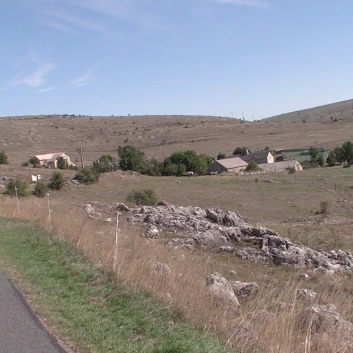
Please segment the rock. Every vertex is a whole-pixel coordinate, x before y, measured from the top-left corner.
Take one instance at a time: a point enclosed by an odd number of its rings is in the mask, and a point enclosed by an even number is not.
[[[237,309],[241,306],[232,288],[227,279],[222,276],[218,273],[214,273],[206,277],[206,287],[209,292],[215,297],[225,306],[233,309]]]
[[[307,300],[311,302],[313,302],[317,300],[317,293],[311,290],[307,289],[297,289],[297,297],[298,299]]]
[[[149,226],[145,232],[144,231],[144,235],[148,238],[155,238],[159,235],[159,231],[158,228],[154,227],[153,225],[149,225]]]
[[[274,231],[265,227],[254,227],[245,223],[239,214],[235,211],[229,211],[225,212],[219,209],[209,208],[205,210],[195,206],[177,207],[162,201],[155,207],[147,206],[139,207],[133,210],[127,219],[131,221],[144,223],[159,230],[164,229],[168,232],[173,232],[181,239],[190,238],[194,239],[194,244],[186,244],[190,248],[197,245],[204,250],[217,249],[221,252],[231,253],[243,259],[265,263],[272,261],[278,265],[309,268],[315,271],[320,271],[326,274],[345,272],[351,271],[353,267],[353,255],[342,250],[325,252],[312,249],[306,246],[294,244],[290,239],[281,236]],[[157,237],[157,231],[147,232],[148,237]],[[246,243],[250,246],[242,247],[238,245]],[[172,241],[176,246],[176,241]]]
[[[131,210],[130,208],[123,203],[116,203],[115,206],[117,210],[126,212],[130,212]]]
[[[335,305],[331,304],[325,305],[313,305],[305,309],[304,316],[304,320],[307,324],[311,324],[314,329],[314,332],[318,332],[320,330],[332,330],[335,325],[337,324],[340,319],[340,314],[335,311],[336,309]]]
[[[303,274],[299,275],[297,279],[300,281],[304,281],[309,280],[309,275],[307,274]]]
[[[229,281],[229,283],[233,289],[234,293],[238,298],[241,297],[245,299],[251,299],[255,297],[257,295],[259,288],[258,284],[254,282],[246,283],[248,282],[233,281]]]
[[[171,274],[171,270],[167,264],[160,262],[156,262],[154,266],[154,272],[160,276],[163,277],[167,277]]]
[[[86,204],[84,207],[84,209],[88,216],[93,219],[98,219],[102,218],[102,214],[98,212],[96,212],[94,208],[93,208],[91,204]]]

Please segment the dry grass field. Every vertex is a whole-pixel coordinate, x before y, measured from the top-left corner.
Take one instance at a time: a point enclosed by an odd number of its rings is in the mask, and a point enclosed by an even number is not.
[[[111,205],[117,202],[123,202],[131,189],[152,188],[159,198],[175,205],[209,207],[238,211],[248,223],[273,229],[296,243],[310,246],[316,249],[353,251],[353,168],[338,167],[318,168],[292,174],[285,172],[239,176],[225,175],[190,177],[152,177],[121,171],[102,174],[97,185],[65,186],[61,191],[50,193],[55,214],[66,214],[78,231],[71,235],[68,228],[62,229],[56,224],[58,235],[62,234],[81,246],[96,261],[102,261],[111,266],[111,238],[106,245],[102,239],[93,238],[97,229],[90,230],[91,224],[86,221],[75,222],[84,204],[90,201],[97,201]],[[301,113],[307,116],[305,122],[290,115],[254,122],[218,117],[188,116],[90,117],[64,116],[43,116],[0,119],[0,150],[4,150],[9,157],[10,165],[0,165],[0,176],[17,177],[27,180],[31,170],[20,165],[34,155],[64,150],[74,162],[80,158],[77,148],[82,147],[86,166],[103,154],[116,155],[117,146],[131,145],[142,149],[148,158],[160,160],[176,151],[192,149],[199,153],[206,153],[214,157],[220,152],[230,155],[236,146],[247,146],[251,151],[261,150],[267,146],[272,149],[287,148],[301,148],[314,146],[331,148],[353,139],[353,114],[348,114],[352,101]],[[181,286],[190,285],[192,276],[185,267],[196,268],[199,276],[198,283],[211,271],[226,273],[235,268],[241,280],[256,281],[262,289],[259,299],[254,304],[245,304],[244,314],[266,306],[273,299],[278,302],[295,300],[292,295],[297,285],[295,279],[302,271],[280,267],[267,267],[219,254],[200,254],[196,252],[191,263],[184,264],[175,260],[175,267],[181,266],[180,272],[187,273],[186,280]],[[315,275],[305,286],[320,293],[322,302],[335,304],[346,319],[353,321],[351,275],[330,276]],[[261,339],[256,347],[263,347],[262,352],[303,352],[304,348],[298,346],[304,335],[298,333],[294,318],[284,316],[275,324],[265,320]],[[216,313],[204,316],[198,303],[181,296],[177,306],[186,310],[195,307],[194,319],[199,325],[202,320],[207,320],[206,327],[220,333],[228,342],[230,347],[239,347],[235,337],[229,334],[229,325],[235,325],[235,321]],[[154,282],[147,283],[146,277],[130,268],[125,271],[132,282],[152,291]],[[16,205],[11,201],[1,200],[2,215],[16,215]],[[167,262],[180,256],[155,249],[151,253],[154,259],[158,257]],[[39,217],[31,200],[27,201],[26,217],[31,219]],[[321,201],[328,201],[329,213],[324,215],[319,213]],[[48,169],[34,169],[48,180],[53,171]],[[334,352],[328,346],[304,352]],[[76,172],[68,170],[63,172],[66,180],[71,179]],[[346,114],[331,118],[333,112],[342,111]],[[135,232],[125,225],[126,235]],[[88,245],[82,241],[87,233]],[[142,251],[136,244],[136,254]],[[248,348],[254,343],[242,343]],[[319,112],[322,117],[315,119]],[[174,298],[181,294],[173,293]]]

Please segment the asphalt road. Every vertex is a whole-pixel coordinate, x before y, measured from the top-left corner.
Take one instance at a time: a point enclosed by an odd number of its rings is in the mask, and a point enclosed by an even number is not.
[[[0,272],[0,353],[68,353],[68,351],[63,349],[56,339],[45,329],[15,286]]]

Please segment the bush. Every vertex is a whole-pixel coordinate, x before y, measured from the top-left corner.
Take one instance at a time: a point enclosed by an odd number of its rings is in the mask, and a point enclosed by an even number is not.
[[[288,170],[288,174],[294,174],[296,171],[295,167],[288,167],[287,170]]]
[[[259,171],[260,169],[256,161],[250,161],[248,164],[248,165],[245,170],[248,171],[252,172]]]
[[[26,161],[22,163],[23,168],[24,167],[28,167],[29,166],[29,162],[27,161]]]
[[[126,199],[127,202],[132,203],[138,205],[155,205],[158,201],[157,197],[155,193],[152,189],[145,189],[141,190],[132,190],[129,194]]]
[[[17,194],[20,197],[24,197],[29,196],[29,192],[27,191],[28,185],[26,182],[22,182],[21,180],[17,179],[11,179],[6,186],[5,193],[5,194],[9,195],[14,196],[16,195],[16,187],[17,189]]]
[[[50,182],[48,186],[51,189],[56,190],[60,190],[62,187],[64,182],[63,178],[63,174],[59,172],[53,172],[52,176],[50,180]]]
[[[60,169],[68,169],[67,162],[63,157],[59,157],[56,159],[57,163],[57,168]]]
[[[9,164],[8,157],[4,151],[1,151],[0,154],[0,164]]]
[[[39,197],[43,197],[47,194],[48,190],[48,185],[42,181],[38,181],[35,186],[33,193],[33,195]]]
[[[329,212],[329,202],[327,201],[322,201],[320,204],[320,212],[318,213],[324,214],[328,214]]]
[[[81,169],[80,169],[74,177],[74,179],[84,184],[91,184],[97,182],[100,174],[98,170],[97,170],[92,167],[85,167]]]

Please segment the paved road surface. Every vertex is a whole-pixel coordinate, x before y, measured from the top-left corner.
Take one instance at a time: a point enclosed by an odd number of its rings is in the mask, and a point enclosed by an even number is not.
[[[53,337],[45,330],[20,294],[0,271],[0,353],[66,353],[67,351],[60,347],[55,338]]]

